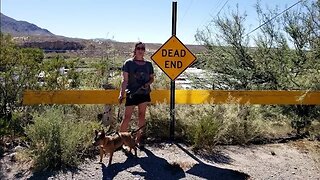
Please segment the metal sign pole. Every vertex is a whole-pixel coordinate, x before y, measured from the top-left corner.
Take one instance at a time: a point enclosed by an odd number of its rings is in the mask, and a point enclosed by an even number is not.
[[[174,137],[175,121],[175,80],[171,80],[170,97],[170,138],[173,142],[174,141]],[[177,3],[178,2],[174,1],[172,3],[172,36],[174,36],[176,35],[176,31],[177,13]]]

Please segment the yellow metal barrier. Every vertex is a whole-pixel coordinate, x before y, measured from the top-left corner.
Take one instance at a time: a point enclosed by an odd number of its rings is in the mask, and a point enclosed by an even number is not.
[[[228,98],[232,97],[240,101],[237,103],[243,104],[247,103],[252,104],[287,104],[320,105],[320,91],[236,91],[214,90],[176,90],[175,101],[176,104],[200,104],[211,103],[218,104],[229,103]],[[119,90],[70,90],[48,91],[36,91],[28,90],[24,92],[23,99],[23,105],[42,104],[117,104],[118,100]],[[151,95],[152,103],[170,103],[170,90],[152,90]]]

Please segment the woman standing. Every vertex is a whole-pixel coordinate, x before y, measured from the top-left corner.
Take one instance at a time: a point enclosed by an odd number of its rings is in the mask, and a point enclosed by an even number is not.
[[[145,44],[141,42],[136,43],[134,48],[133,57],[125,61],[123,67],[122,66],[123,76],[122,83],[119,98],[120,105],[123,101],[124,97],[126,97],[124,118],[120,126],[120,131],[123,132],[128,131],[129,122],[130,122],[132,114],[134,110],[135,106],[138,106],[138,128],[145,126],[145,116],[147,107],[151,100],[150,95],[150,86],[154,80],[154,70],[151,62],[144,59],[145,48]],[[136,142],[140,148],[142,146],[141,142],[141,138],[143,131],[145,127],[142,127],[137,133]]]

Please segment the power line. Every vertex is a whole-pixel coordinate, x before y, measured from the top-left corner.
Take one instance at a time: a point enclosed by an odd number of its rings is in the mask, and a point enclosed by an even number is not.
[[[185,12],[182,17],[180,22],[178,23],[181,24],[182,23],[191,6],[193,2],[193,0],[191,1],[190,2]]]
[[[221,5],[222,0],[219,0],[216,4],[216,6],[211,8],[209,12],[210,17],[212,17],[211,12],[213,12],[214,8],[216,11],[218,6],[219,8],[220,3]],[[206,23],[209,21],[207,19],[209,18],[204,18],[206,19],[203,19],[198,27],[203,27],[205,24]]]
[[[230,0],[226,0],[226,1],[220,9],[216,15],[216,17],[218,17],[220,13],[228,2]],[[207,25],[210,26],[213,21],[212,21]],[[210,16],[213,18],[215,17]]]
[[[227,4],[229,0],[226,0],[225,2],[220,9],[216,15],[217,17],[220,13],[224,8]],[[213,23],[212,19],[208,24],[207,26],[208,28],[211,24],[212,23]],[[219,7],[220,3],[222,3],[222,0],[217,3]],[[211,18],[215,18],[210,14],[212,13],[209,13]],[[202,25],[198,26],[201,27],[205,26],[205,24],[204,24]],[[214,8],[213,8],[209,11],[212,12]],[[193,43],[197,41],[195,39]]]
[[[223,8],[226,6],[229,1],[230,0],[226,0],[226,1],[220,9],[217,14],[216,17],[218,17]],[[207,25],[210,26],[213,21],[212,21]],[[214,18],[212,15],[211,18]]]
[[[225,6],[228,2],[230,0],[227,0],[222,7],[218,12],[216,16],[218,16],[219,15],[221,11]]]
[[[223,1],[224,0],[219,0],[217,4],[217,6],[211,8],[209,12],[210,17],[213,18],[213,15],[210,13],[213,12],[214,8],[216,11],[217,9],[221,4]],[[229,0],[226,0],[225,2],[220,9],[216,15],[217,17],[220,13],[224,8],[227,4]],[[201,28],[205,26],[206,22],[209,22],[205,20],[207,19],[205,19],[202,21],[201,22],[197,29]],[[212,20],[208,23],[207,27],[210,26],[213,21]],[[192,44],[196,42],[196,40],[194,40]]]
[[[246,36],[247,36],[253,32],[259,29],[263,26],[270,22],[282,14],[298,4],[302,2],[302,0],[299,0],[299,1],[287,8],[280,13],[273,17],[267,21],[260,25],[256,28],[245,35]]]

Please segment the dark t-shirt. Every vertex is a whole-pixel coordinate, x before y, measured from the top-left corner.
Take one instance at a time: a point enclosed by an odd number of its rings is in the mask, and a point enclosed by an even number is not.
[[[151,62],[146,60],[143,62],[140,61],[136,62],[138,60],[129,59],[127,60],[126,60],[121,70],[128,73],[128,84],[126,88],[127,89],[132,93],[136,92],[136,94],[141,94],[146,93],[146,92],[139,90],[140,91],[136,91],[150,80],[150,75],[155,73]],[[150,91],[150,87],[148,87],[147,92],[148,94]]]

